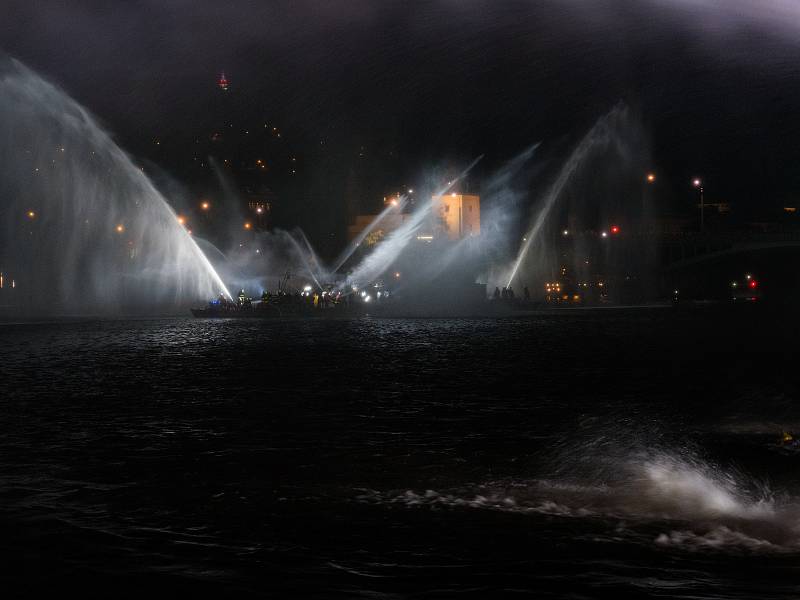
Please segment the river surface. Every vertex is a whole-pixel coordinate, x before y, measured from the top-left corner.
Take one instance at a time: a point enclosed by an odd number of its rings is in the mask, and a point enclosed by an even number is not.
[[[51,321],[0,325],[0,518],[1,584],[21,595],[73,591],[103,597],[179,593],[309,598],[665,597],[686,598],[795,598],[800,596],[800,458],[775,447],[781,430],[800,431],[796,318],[764,311],[726,312],[644,309],[564,310],[513,318],[474,320],[376,319],[259,321],[168,319]]]

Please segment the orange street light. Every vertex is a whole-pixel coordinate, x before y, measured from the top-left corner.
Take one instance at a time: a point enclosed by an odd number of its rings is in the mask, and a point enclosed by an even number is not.
[[[119,233],[123,233],[125,230],[125,228],[123,224],[118,224],[117,226],[116,224],[115,230]]]
[[[251,223],[247,222],[245,222],[244,225],[244,229],[246,230],[250,230],[252,226]]]
[[[646,181],[649,183],[654,183],[656,179],[656,178],[655,174],[651,172],[646,175]]]
[[[201,209],[204,211],[208,211],[210,207],[210,203],[207,201],[203,201],[200,205]]]

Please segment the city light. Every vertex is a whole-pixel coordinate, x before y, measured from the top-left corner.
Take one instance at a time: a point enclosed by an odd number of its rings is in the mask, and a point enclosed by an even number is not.
[[[263,208],[259,206],[259,207],[256,208],[256,213],[258,214],[262,214],[263,210]]]
[[[648,173],[646,176],[646,181],[649,183],[654,183],[656,179],[656,177],[654,173]]]
[[[603,238],[607,238],[608,237],[608,233],[606,231],[602,231],[601,233],[601,237]]]
[[[698,188],[702,185],[702,181],[698,178],[694,178],[696,179],[693,179],[692,184],[694,187]]]
[[[413,188],[409,188],[408,191],[409,194],[413,194],[414,192]]]
[[[125,228],[123,224],[120,224],[116,225],[115,229],[117,233],[123,233],[125,230]]]
[[[178,223],[181,225],[185,225],[186,221],[185,217],[179,215],[177,218]]]
[[[250,230],[252,227],[251,223],[247,222],[245,222],[243,227],[244,227],[245,230]]]
[[[394,278],[400,278],[401,275],[400,272],[395,272],[394,276],[396,277]]]
[[[35,211],[31,210],[27,212],[27,216],[29,219],[33,219],[37,216],[36,215]]]
[[[568,236],[569,235],[569,231],[566,229],[565,228],[562,232],[563,237],[564,236]]]
[[[616,235],[617,234],[619,233],[620,229],[618,226],[615,225],[610,228],[611,233]]]
[[[207,201],[203,201],[200,205],[201,209],[204,211],[208,211],[210,208],[210,203]]]

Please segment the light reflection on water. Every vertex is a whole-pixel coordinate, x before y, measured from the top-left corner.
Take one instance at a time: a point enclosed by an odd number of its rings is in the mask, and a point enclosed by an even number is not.
[[[472,596],[503,587],[560,595],[634,586],[673,594],[686,583],[697,598],[734,591],[764,597],[790,597],[796,537],[792,532],[797,483],[794,457],[773,453],[763,423],[799,422],[788,397],[795,389],[787,357],[769,350],[793,332],[754,320],[731,328],[725,320],[657,310],[547,313],[523,319],[477,320],[209,321],[185,319],[82,321],[0,325],[0,370],[4,396],[0,411],[0,503],[11,576],[23,580],[34,570],[47,573],[40,581],[127,581],[135,590],[224,586],[322,596],[398,593],[402,596],[437,588]],[[763,577],[743,576],[741,563],[765,569]],[[702,347],[686,339],[708,340]]]

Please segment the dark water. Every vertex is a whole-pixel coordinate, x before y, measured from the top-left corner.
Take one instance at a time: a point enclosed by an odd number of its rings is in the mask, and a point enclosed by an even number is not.
[[[800,456],[784,455],[772,446],[782,428],[800,429],[795,318],[768,313],[681,313],[667,308],[555,312],[526,318],[493,320],[209,321],[182,319],[0,324],[0,535],[3,589],[139,596],[170,591],[198,594],[232,592],[270,597],[425,598],[519,596],[578,598],[637,596],[696,598],[794,598],[800,594]]]

